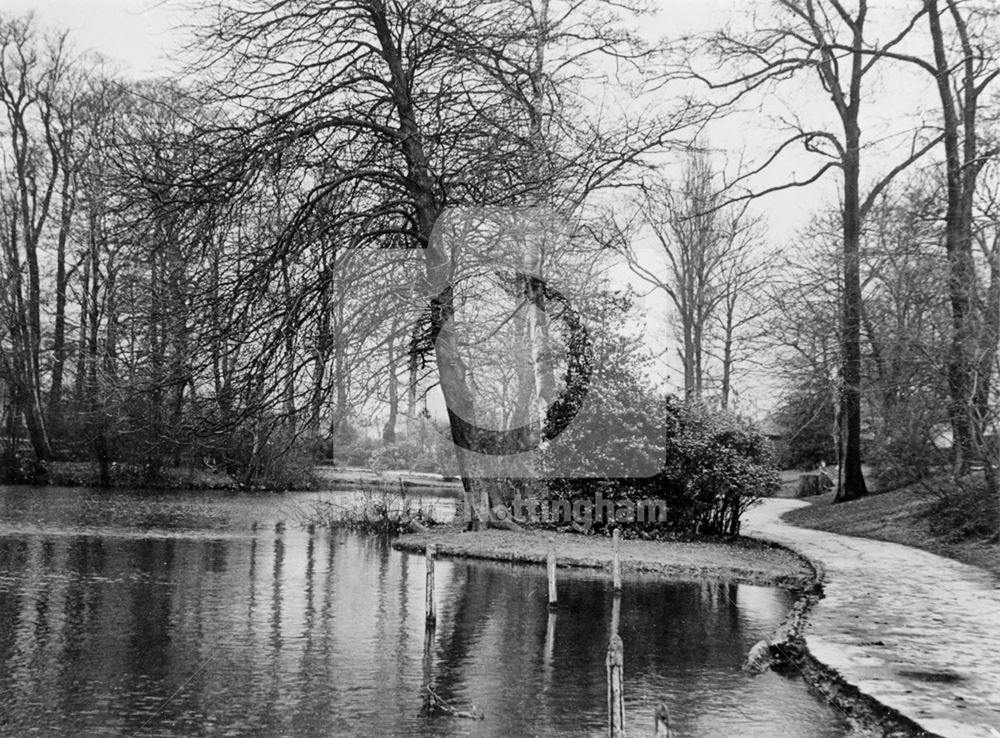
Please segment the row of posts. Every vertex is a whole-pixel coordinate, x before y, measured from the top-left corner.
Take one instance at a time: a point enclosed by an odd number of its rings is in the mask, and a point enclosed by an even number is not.
[[[619,634],[622,583],[620,550],[621,546],[620,530],[616,528],[612,531],[612,566],[613,602],[609,644],[606,658],[608,709],[608,738],[626,738],[623,679],[624,657],[623,642]],[[436,609],[434,595],[434,563],[437,549],[433,543],[426,546],[426,624],[432,628],[436,622]],[[556,579],[557,562],[554,550],[550,550],[547,557],[548,609],[553,612],[558,606]],[[664,703],[660,703],[654,714],[654,738],[672,738],[668,708]]]

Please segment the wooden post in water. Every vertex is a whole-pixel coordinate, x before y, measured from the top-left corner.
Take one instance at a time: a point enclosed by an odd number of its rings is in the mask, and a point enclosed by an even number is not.
[[[436,628],[434,622],[429,622],[425,624],[425,635],[423,657],[422,661],[423,683],[425,688],[433,685],[433,659]]]
[[[611,634],[606,660],[608,685],[608,738],[626,738],[623,685],[623,643],[618,633]]]
[[[656,709],[654,714],[655,726],[654,738],[673,738],[673,734],[670,725],[670,720],[669,711],[665,703],[661,702]]]
[[[621,593],[616,591],[613,595],[612,612],[610,631],[610,635],[619,635],[621,600]]]
[[[550,687],[553,675],[554,657],[554,642],[556,630],[557,616],[557,611],[553,609],[548,612],[545,640],[543,650],[543,683],[547,689]]]
[[[557,607],[556,569],[556,556],[554,550],[549,550],[547,561],[548,585],[548,608],[551,610]]]
[[[426,622],[432,624],[436,622],[436,610],[434,596],[434,558],[436,551],[436,546],[433,544],[428,544],[426,548],[426,587],[425,591],[426,605]]]
[[[621,536],[620,529],[616,527],[612,532],[613,554],[612,570],[613,580],[613,588],[615,592],[620,592],[622,588],[621,575],[620,549],[621,541]]]

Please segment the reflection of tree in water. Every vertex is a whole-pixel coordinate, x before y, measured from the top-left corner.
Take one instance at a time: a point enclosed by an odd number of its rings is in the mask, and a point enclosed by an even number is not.
[[[443,698],[464,709],[473,704],[483,709],[492,721],[501,721],[496,730],[510,735],[533,734],[542,726],[553,727],[559,706],[566,701],[604,700],[603,656],[608,634],[602,630],[598,644],[590,644],[599,654],[598,669],[567,674],[567,666],[578,652],[575,645],[566,640],[562,627],[580,619],[601,628],[600,614],[588,612],[591,602],[562,602],[557,620],[553,671],[546,666],[546,630],[548,621],[545,578],[539,573],[486,564],[464,565],[453,565],[453,598],[440,622],[435,677],[436,690]]]
[[[401,556],[393,551],[387,538],[372,539],[377,567],[377,598],[375,604],[374,638],[380,645],[374,656],[383,679],[380,689],[394,695],[403,695],[412,689],[412,679],[406,679],[417,667],[419,652],[417,646],[410,648],[408,636],[407,618],[408,556]],[[418,696],[414,695],[414,705],[418,704]],[[418,617],[423,613],[415,612],[414,616]]]
[[[503,716],[504,729],[513,734],[589,729],[603,725],[607,687],[604,662],[608,642],[613,600],[610,581],[587,581],[571,577],[562,577],[551,664],[545,664],[547,614],[544,577],[540,572],[528,574],[494,565],[454,565],[454,598],[449,616],[441,622],[434,678],[438,694],[456,705],[476,704],[492,717]],[[737,585],[721,583],[670,583],[652,581],[627,583],[623,600],[620,631],[626,643],[626,698],[632,706],[649,703],[649,720],[656,701],[666,696],[675,710],[688,713],[704,709],[696,697],[719,686],[719,673],[737,674],[745,651],[758,633],[744,634],[736,599]]]
[[[610,580],[560,570],[560,606],[550,642],[544,569],[485,563],[441,562],[438,628],[426,670],[439,694],[459,709],[482,708],[487,720],[418,719],[424,664],[424,567],[420,559],[392,551],[386,543],[343,533],[268,532],[244,539],[39,535],[0,537],[0,720],[14,734],[45,720],[52,732],[72,735],[113,726],[119,733],[199,734],[206,726],[225,726],[242,734],[349,734],[366,729],[372,735],[601,735],[605,720],[605,658],[612,605]],[[630,725],[649,724],[656,701],[666,696],[675,715],[678,733],[699,736],[722,735],[715,712],[733,715],[734,702],[749,712],[778,716],[799,708],[808,698],[799,687],[796,708],[782,702],[786,683],[776,677],[763,688],[738,672],[744,653],[779,614],[786,597],[767,590],[750,591],[728,585],[626,581],[620,624],[625,644],[626,699]],[[720,728],[741,730],[747,723],[737,714]],[[806,728],[796,733],[810,738],[837,734]]]

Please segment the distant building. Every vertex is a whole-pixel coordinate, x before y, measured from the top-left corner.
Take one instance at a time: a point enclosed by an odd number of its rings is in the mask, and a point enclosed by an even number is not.
[[[756,424],[763,435],[770,440],[774,448],[775,457],[780,467],[785,466],[785,461],[788,456],[788,444],[787,429],[781,424],[780,424],[772,413]]]

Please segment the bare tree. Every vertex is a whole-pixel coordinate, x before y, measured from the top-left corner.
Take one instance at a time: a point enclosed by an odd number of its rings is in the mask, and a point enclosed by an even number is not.
[[[996,23],[996,12],[979,13],[952,0],[945,0],[943,10],[937,0],[926,0],[925,4],[933,48],[933,64],[918,63],[935,77],[941,105],[945,159],[947,201],[945,243],[949,266],[949,293],[952,315],[952,340],[949,352],[948,380],[951,397],[951,418],[954,434],[955,468],[958,473],[965,472],[972,450],[976,407],[981,412],[987,409],[992,366],[987,358],[985,375],[979,375],[976,360],[976,327],[985,325],[976,317],[974,247],[976,186],[979,174],[986,162],[1000,151],[997,147],[983,149],[979,127],[980,101],[990,85],[1000,74],[997,64],[996,46],[974,42],[970,22],[988,25]],[[942,20],[950,16],[957,48],[951,51]]]
[[[775,272],[776,253],[761,254],[760,222],[754,218],[740,217],[731,221],[729,228],[733,235],[728,253],[721,266],[721,300],[714,320],[712,353],[720,364],[719,390],[720,404],[723,409],[730,408],[734,378],[749,364],[760,364],[752,359],[752,354],[761,346],[767,330],[763,320],[772,313],[771,304],[766,297],[766,289]]]
[[[679,183],[675,186],[666,183],[649,189],[638,205],[642,229],[650,233],[665,263],[665,272],[651,265],[634,246],[626,251],[631,268],[641,278],[667,297],[676,315],[677,351],[683,370],[685,397],[690,401],[701,401],[710,385],[717,386],[721,405],[727,408],[732,391],[732,380],[739,353],[738,344],[747,338],[747,327],[760,316],[757,308],[744,309],[752,299],[751,292],[760,285],[768,267],[760,254],[756,220],[747,213],[748,202],[725,205],[725,186],[714,171],[708,153],[698,151],[687,156]],[[631,237],[639,239],[641,230]]]
[[[66,49],[66,36],[39,37],[32,18],[8,19],[0,16],[0,108],[4,113],[9,144],[2,152],[3,181],[0,185],[0,208],[2,212],[5,295],[4,318],[8,328],[11,377],[19,411],[23,414],[35,455],[40,462],[51,458],[53,451],[45,398],[44,289],[42,276],[49,228],[56,228],[56,270],[55,301],[56,313],[54,397],[58,405],[61,383],[61,373],[65,358],[66,249],[74,203],[75,150],[73,136],[79,121],[79,93],[73,89],[82,83]]]
[[[229,69],[215,84],[226,96],[231,108],[241,107],[246,113],[227,130],[238,131],[220,142],[221,158],[214,179],[233,192],[265,161],[294,149],[303,167],[319,174],[319,160],[327,164],[285,231],[286,237],[316,214],[316,207],[325,197],[349,187],[363,186],[366,209],[338,211],[328,229],[350,224],[362,233],[357,244],[403,245],[422,249],[429,335],[433,335],[437,369],[451,421],[452,436],[458,446],[475,449],[475,404],[454,327],[456,254],[434,236],[443,211],[452,205],[523,204],[529,194],[556,181],[576,192],[582,183],[590,192],[634,166],[644,152],[662,146],[672,128],[658,121],[631,122],[610,132],[582,125],[573,151],[543,179],[522,176],[537,162],[537,123],[532,136],[531,110],[538,114],[539,94],[553,95],[553,84],[545,84],[524,96],[532,76],[539,84],[537,52],[547,41],[551,24],[535,6],[468,0],[444,9],[409,0],[349,0],[319,7],[306,2],[219,4],[218,24],[209,29],[202,69]],[[490,494],[463,469],[467,510],[476,526],[486,524]],[[612,55],[621,37],[604,28],[604,43],[592,43],[590,52]],[[289,246],[289,238],[283,237],[270,256],[273,262]],[[576,183],[560,171],[576,173]],[[567,14],[582,10],[570,4]],[[581,164],[580,151],[591,157]]]
[[[707,40],[720,68],[739,70],[727,77],[711,79],[696,71],[692,76],[731,94],[722,107],[799,76],[801,72],[813,73],[830,101],[840,130],[815,129],[794,121],[791,135],[775,148],[762,165],[743,176],[743,185],[769,167],[784,151],[797,144],[825,160],[809,177],[746,194],[746,198],[813,183],[833,168],[842,175],[842,218],[843,288],[841,328],[842,354],[840,409],[843,448],[843,482],[838,489],[837,500],[849,500],[868,494],[861,468],[861,291],[859,245],[864,220],[878,196],[897,175],[933,148],[940,139],[922,140],[914,134],[909,151],[862,193],[862,154],[861,111],[869,80],[908,36],[926,11],[923,7],[902,21],[901,28],[882,43],[872,40],[868,32],[869,6],[867,0],[860,0],[851,7],[839,0],[779,0],[775,19],[755,18],[755,27],[743,34],[724,30]]]
[[[975,359],[976,365],[976,383],[973,389],[973,443],[978,456],[983,460],[988,492],[1000,502],[1000,389],[996,380],[1000,373],[1000,278],[1000,162],[995,158],[984,168],[982,180],[978,186],[974,238],[979,251],[979,260],[982,265],[984,287],[977,292],[977,308],[980,321]]]

